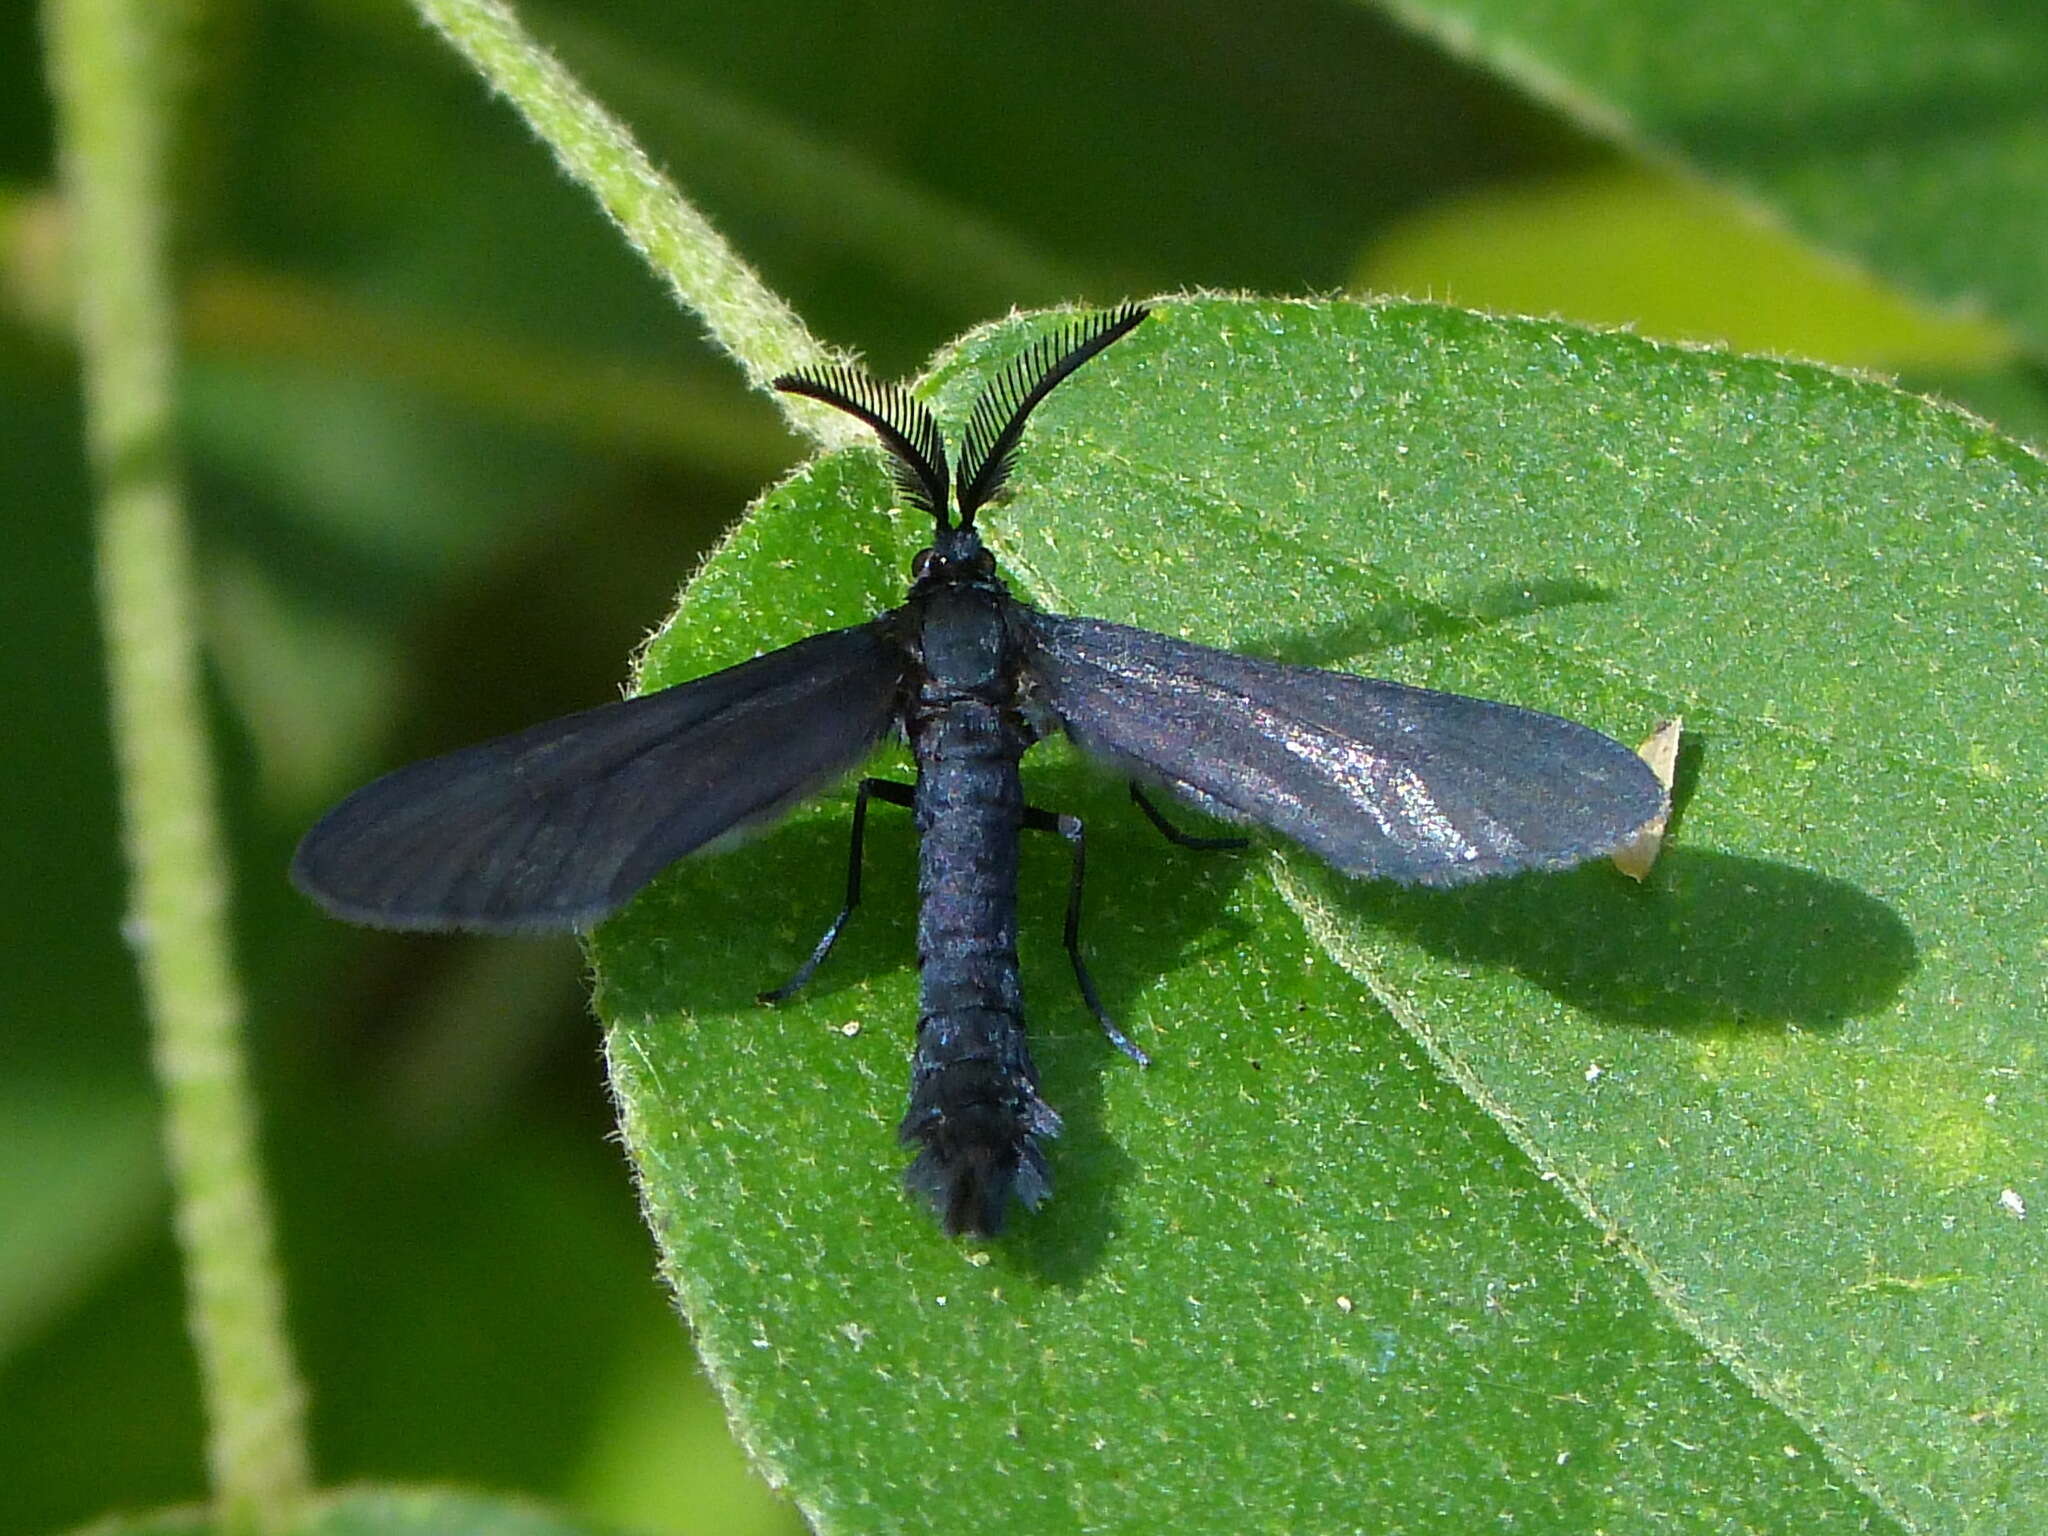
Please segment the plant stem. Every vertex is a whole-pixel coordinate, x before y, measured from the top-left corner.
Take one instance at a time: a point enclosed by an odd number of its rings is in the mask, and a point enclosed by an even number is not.
[[[416,7],[523,116],[570,176],[591,191],[631,243],[705,325],[714,342],[735,358],[756,387],[793,368],[845,361],[810,334],[800,320],[646,156],[627,128],[591,97],[557,60],[528,34],[511,8],[500,0],[413,0]],[[812,438],[823,436],[822,419],[809,409],[789,415]]]
[[[100,602],[132,888],[129,925],[151,1023],[178,1229],[187,1272],[188,1312],[205,1397],[211,1479],[221,1526],[232,1531],[281,1530],[309,1485],[301,1390],[288,1346],[241,1042],[243,1010],[229,952],[225,861],[218,836],[193,613],[191,558],[174,447],[174,345],[166,223],[170,97],[169,29],[181,18],[153,0],[49,0],[46,13],[48,72],[58,109],[62,178],[73,233],[88,441],[100,493],[96,529]]]

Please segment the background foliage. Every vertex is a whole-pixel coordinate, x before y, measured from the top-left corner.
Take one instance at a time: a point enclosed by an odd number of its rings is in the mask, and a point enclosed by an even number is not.
[[[289,844],[318,807],[373,769],[604,696],[719,531],[799,450],[503,109],[401,8],[301,2],[214,12],[194,50],[208,84],[184,157],[189,437],[238,893],[293,1313],[325,1479],[471,1483],[658,1530],[786,1530],[795,1517],[750,1482],[667,1308],[622,1167],[572,948],[366,938],[318,921],[282,884]],[[524,11],[817,331],[896,373],[1006,307],[1203,286],[1298,294],[1359,284],[1851,363],[1966,401],[2021,437],[2048,435],[2042,351],[2047,26],[2010,8],[1814,3],[1546,8],[1311,4],[1005,8],[590,5]],[[2,15],[0,449],[14,510],[6,631],[5,974],[1,974],[0,1533],[199,1496],[198,1426],[121,911],[74,389],[33,15]],[[1300,945],[1298,919],[1226,876],[1230,957]],[[1345,1070],[1459,1091],[1396,1034],[1353,1041]],[[1522,1189],[1528,1148],[1473,1114],[1474,1159]],[[1948,1270],[1871,1267],[1871,1294],[1910,1306]],[[1870,1134],[1900,1138],[1927,1086],[1902,1069]],[[2039,1010],[2040,953],[2003,951],[2016,1008]],[[1948,555],[1904,519],[1893,547],[1940,582]],[[1067,1166],[1116,1166],[1114,1139],[1063,1143]],[[2025,1405],[1992,1394],[1966,1411],[2008,1429]],[[1643,1292],[1626,1270],[1609,1277],[1625,1333]],[[892,1235],[888,1161],[859,1156]],[[2001,891],[1959,881],[1946,910],[1998,904]],[[1812,432],[1818,453],[1861,439],[1854,423]],[[1842,1519],[1890,1519],[1832,1486]],[[1673,611],[1664,633],[1740,619]],[[826,526],[811,553],[870,541]],[[1990,1483],[1974,1517],[1997,1529],[2003,1506]],[[1345,992],[1294,1001],[1352,1016]],[[1744,1488],[1740,1453],[1708,1485]],[[1427,590],[1421,565],[1382,599]],[[2013,591],[2038,605],[2038,565]]]

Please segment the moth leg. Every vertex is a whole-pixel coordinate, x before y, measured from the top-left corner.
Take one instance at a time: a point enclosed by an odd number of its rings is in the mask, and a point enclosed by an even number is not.
[[[1064,941],[1082,997],[1111,1043],[1140,1066],[1150,1066],[1149,1056],[1123,1033],[1104,1007],[1082,956],[1079,941],[1079,925],[1085,866],[1085,829],[1081,818],[1027,806],[1022,823],[1027,829],[1057,833],[1068,841],[1072,850],[1072,868],[1064,931]]]
[[[1174,826],[1144,793],[1138,783],[1132,781],[1129,786],[1130,797],[1145,816],[1160,833],[1175,845],[1197,851],[1224,851],[1241,850],[1249,846],[1249,838],[1233,836],[1210,837],[1191,835]]]
[[[805,986],[834,947],[844,927],[860,901],[866,812],[870,796],[907,808],[913,804],[912,786],[876,778],[863,778],[858,785],[852,818],[845,902],[812,951],[789,980],[777,988],[757,994],[757,1000],[767,1005],[783,1002]]]

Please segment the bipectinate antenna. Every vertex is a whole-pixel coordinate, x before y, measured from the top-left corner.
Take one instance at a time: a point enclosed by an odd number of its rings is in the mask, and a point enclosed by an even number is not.
[[[961,440],[957,479],[957,500],[963,527],[972,525],[977,511],[1000,492],[1009,472],[1029,413],[1066,377],[1137,326],[1150,313],[1144,306],[1126,304],[1079,321],[1039,340],[1005,366],[976,402]]]
[[[951,526],[947,500],[947,459],[938,426],[925,405],[901,386],[879,382],[855,368],[837,366],[798,371],[772,380],[775,389],[811,398],[845,411],[872,427],[891,456],[891,470],[907,503],[932,515],[940,531]]]

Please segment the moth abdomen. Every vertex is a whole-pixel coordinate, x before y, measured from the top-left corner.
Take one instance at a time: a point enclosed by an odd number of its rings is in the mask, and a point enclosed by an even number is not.
[[[1034,1210],[1050,1193],[1050,1177],[1042,1140],[1059,1134],[1060,1118],[1038,1094],[1035,1070],[1021,1052],[1022,1029],[1016,1020],[988,1015],[930,1020],[922,1027],[910,1106],[900,1128],[901,1140],[920,1149],[904,1177],[907,1189],[931,1203],[949,1235],[995,1236],[1002,1230],[1011,1198]],[[991,1053],[962,1059],[953,1051],[975,1038]],[[933,1066],[932,1055],[948,1058]]]

